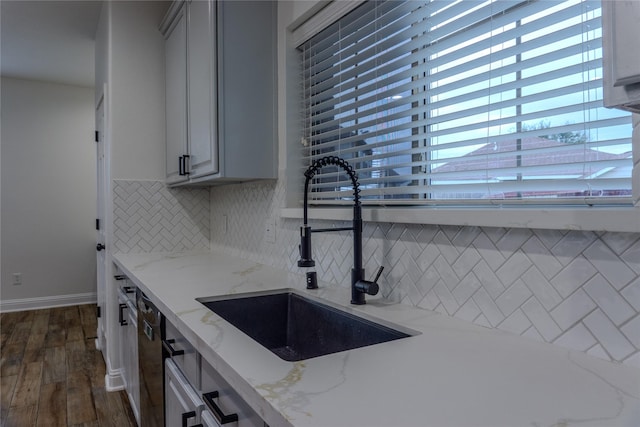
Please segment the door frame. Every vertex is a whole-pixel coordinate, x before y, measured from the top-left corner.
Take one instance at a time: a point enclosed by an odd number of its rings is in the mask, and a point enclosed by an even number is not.
[[[100,255],[97,255],[98,264],[103,262],[103,273],[98,276],[98,299],[104,303],[99,320],[103,330],[98,331],[99,350],[102,352],[106,367],[105,382],[105,391],[116,391],[124,389],[124,384],[120,369],[121,365],[119,344],[117,339],[119,332],[117,289],[113,282],[114,269],[113,264],[113,203],[111,165],[111,157],[112,137],[110,132],[111,126],[110,120],[111,106],[107,84],[105,83],[102,88],[96,107],[96,119],[98,110],[102,104],[104,113],[104,127],[101,139],[103,143],[104,155],[103,160],[102,177],[97,176],[98,198],[102,197],[102,212],[98,216],[104,224],[101,228],[106,249],[97,254],[104,254],[104,261],[100,260]],[[98,266],[98,271],[102,267]]]
[[[107,138],[106,137],[106,85],[105,85],[98,99],[95,112],[96,141],[96,184],[97,188],[96,205],[96,244],[100,244],[107,245],[106,232],[106,201],[107,197],[106,188],[107,151],[105,146]],[[96,251],[97,293],[97,309],[100,315],[97,319],[97,331],[95,343],[97,349],[103,351],[103,357],[105,357],[106,342],[105,319],[107,311],[106,298],[106,254],[107,250]]]

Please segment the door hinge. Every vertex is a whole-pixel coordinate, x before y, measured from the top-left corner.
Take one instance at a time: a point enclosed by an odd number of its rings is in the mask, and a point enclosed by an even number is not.
[[[98,306],[96,308],[96,317],[99,318],[101,317],[101,308],[102,307]]]
[[[95,133],[95,142],[99,142],[99,131],[96,130]]]
[[[96,230],[98,230],[99,232],[100,228],[100,219],[98,218],[96,218]]]

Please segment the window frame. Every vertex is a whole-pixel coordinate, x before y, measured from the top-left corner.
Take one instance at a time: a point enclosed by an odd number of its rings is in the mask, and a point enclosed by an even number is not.
[[[632,145],[634,161],[632,183],[632,206],[544,205],[525,205],[497,204],[493,206],[471,206],[467,207],[441,206],[417,206],[413,207],[393,206],[364,206],[363,211],[363,220],[371,222],[404,223],[434,225],[499,227],[622,232],[640,232],[640,114],[634,114]],[[300,170],[300,152],[299,147],[301,131],[295,118],[299,117],[301,105],[298,98],[300,88],[296,49],[301,43],[359,5],[365,0],[348,1],[314,2],[307,5],[308,10],[296,19],[291,20],[291,9],[282,13],[291,21],[283,29],[287,52],[281,56],[281,82],[287,95],[282,98],[285,118],[282,158],[287,164],[281,175],[286,187],[284,205],[279,214],[284,218],[302,218],[302,206],[303,176],[294,176],[286,170]],[[310,207],[309,218],[322,220],[351,220],[352,211],[351,206]]]

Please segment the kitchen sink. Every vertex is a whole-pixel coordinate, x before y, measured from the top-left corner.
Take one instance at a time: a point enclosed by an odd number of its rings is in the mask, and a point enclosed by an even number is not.
[[[298,294],[292,289],[280,289],[282,290],[249,293],[220,297],[197,298],[198,301],[282,359],[288,361],[297,361],[400,339],[414,335],[350,313],[326,303]]]

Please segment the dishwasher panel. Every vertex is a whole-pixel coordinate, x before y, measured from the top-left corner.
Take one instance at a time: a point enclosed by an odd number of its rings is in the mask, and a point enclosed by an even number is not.
[[[163,318],[161,313],[139,288],[136,294],[138,317],[138,355],[140,394],[140,427],[164,427],[164,398],[163,393],[164,387],[163,356],[161,334]]]

